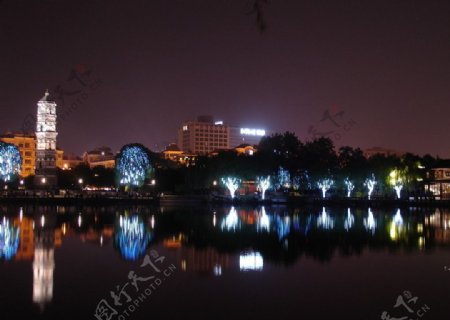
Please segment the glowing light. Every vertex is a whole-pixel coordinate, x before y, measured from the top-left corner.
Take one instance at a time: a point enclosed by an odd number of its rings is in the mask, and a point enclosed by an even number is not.
[[[350,208],[348,208],[347,211],[347,216],[344,222],[344,227],[347,231],[353,227],[355,220],[354,216],[351,213]]]
[[[257,180],[257,186],[260,191],[261,189],[261,199],[264,200],[265,198],[265,193],[271,186],[270,180],[270,176],[266,176],[268,177],[257,177],[256,182]]]
[[[79,178],[81,179],[78,179],[78,182],[80,185],[83,184],[83,179]]]
[[[23,209],[24,208],[20,207],[19,214],[19,221],[22,222],[23,218]]]
[[[222,222],[221,225],[221,230],[226,229],[229,231],[233,229],[234,230],[235,230],[238,224],[239,220],[236,209],[233,207],[231,207],[229,213]]]
[[[5,182],[11,181],[15,177],[20,173],[22,160],[19,149],[15,146],[11,144],[5,143],[0,141],[0,178]]]
[[[347,191],[347,197],[350,197],[351,196],[351,192],[354,190],[355,186],[353,182],[347,177],[346,179],[345,177],[344,184],[346,185]]]
[[[326,193],[331,187],[334,183],[334,181],[330,179],[322,179],[317,183],[318,187],[322,190],[322,195],[324,199],[326,197]]]
[[[13,258],[16,254],[19,246],[19,241],[20,229],[16,227],[10,225],[10,221],[8,219],[4,218],[2,223],[0,223],[0,259],[4,258],[5,260],[9,260]]]
[[[236,190],[237,190],[240,184],[240,179],[233,177],[226,177],[228,178],[223,178],[221,179],[222,183],[226,186],[229,191],[231,198],[234,199]]]
[[[41,183],[44,184],[46,183],[46,179],[44,176],[41,180]]]
[[[40,223],[42,228],[45,226],[45,217],[43,214],[41,217]]]
[[[317,226],[318,228],[329,229],[333,229],[334,227],[334,222],[330,215],[327,213],[325,207],[324,208],[323,206],[321,216],[320,214],[317,220]]]
[[[215,265],[213,268],[213,272],[215,276],[221,276],[222,274],[222,267],[219,265]]]
[[[146,229],[144,224],[142,220],[139,216],[125,217],[120,216],[118,229],[115,235],[115,243],[117,247],[118,247],[123,258],[127,260],[136,260],[143,256],[146,250],[151,239],[150,233]]]
[[[371,195],[377,182],[376,182],[374,174],[372,174],[371,178],[367,178],[364,183],[368,190],[368,197],[369,201],[371,199]]]
[[[81,215],[79,215],[77,220],[77,224],[79,228],[81,227],[82,223],[82,219]]]
[[[399,170],[395,169],[391,171],[389,175],[389,182],[393,187],[396,193],[397,199],[400,199],[401,197],[401,191],[403,187],[403,179]]]
[[[125,145],[121,150],[117,159],[116,171],[116,175],[118,183],[127,187],[133,186],[136,187],[141,187],[149,176],[151,172],[152,167],[151,167],[148,153],[144,147],[139,145]]]
[[[368,217],[364,219],[363,223],[366,230],[371,231],[373,235],[374,234],[376,227],[376,222],[374,218],[373,214],[370,208],[368,208]]]
[[[260,136],[265,136],[266,133],[265,130],[261,129],[255,129],[245,128],[241,128],[240,130],[240,134],[243,135]]]
[[[214,212],[213,217],[213,225],[215,228],[217,221],[216,212],[215,214]]]
[[[240,255],[240,270],[243,271],[251,271],[249,270],[257,271],[261,271],[263,268],[263,258],[259,252],[252,252],[248,253],[245,253]]]
[[[217,186],[217,181],[215,179],[213,182],[213,186]]]

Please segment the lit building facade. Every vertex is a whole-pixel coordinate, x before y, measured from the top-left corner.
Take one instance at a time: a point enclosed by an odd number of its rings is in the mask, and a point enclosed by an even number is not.
[[[210,116],[199,116],[196,121],[190,121],[184,122],[178,132],[178,145],[183,152],[198,154],[208,154],[218,150],[228,150],[236,147],[244,143],[254,145],[258,144],[262,137],[266,136],[266,131],[262,129],[240,128],[226,125],[221,121],[214,122],[213,118]]]
[[[430,170],[427,174],[427,182],[425,185],[425,191],[431,192],[433,195],[442,199],[450,199],[450,168],[435,168]]]
[[[0,136],[0,141],[12,144],[18,147],[22,158],[22,163],[20,175],[23,178],[35,174],[36,152],[36,139],[34,135],[30,135],[17,133],[8,133]]]
[[[36,161],[35,184],[36,187],[45,188],[55,188],[57,184],[56,167],[57,154],[56,149],[56,140],[57,136],[56,125],[56,103],[50,99],[48,89],[43,98],[38,102],[36,132]]]

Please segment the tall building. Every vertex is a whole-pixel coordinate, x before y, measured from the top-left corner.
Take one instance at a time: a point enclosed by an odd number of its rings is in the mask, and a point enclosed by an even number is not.
[[[185,152],[197,154],[208,154],[214,151],[221,150],[226,150],[234,148],[244,143],[253,145],[259,143],[260,139],[266,135],[266,131],[262,129],[256,129],[235,127],[223,124],[223,121],[214,121],[212,116],[199,116],[196,121],[188,121],[184,122],[178,132],[178,146]]]
[[[24,134],[20,133],[7,133],[0,136],[0,141],[12,144],[18,147],[22,158],[22,163],[20,175],[23,178],[35,174],[36,150],[36,140],[35,135]]]
[[[56,126],[56,103],[50,99],[48,89],[37,104],[37,113],[36,136],[37,143],[36,146],[36,165],[35,186],[43,188],[53,188],[57,186],[56,167],[56,139],[57,135]]]

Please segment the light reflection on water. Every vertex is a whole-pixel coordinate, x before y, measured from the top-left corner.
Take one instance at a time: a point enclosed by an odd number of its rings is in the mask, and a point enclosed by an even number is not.
[[[401,209],[383,210],[367,208],[311,208],[261,207],[253,209],[235,207],[194,210],[165,209],[151,208],[103,209],[87,208],[80,211],[66,207],[63,214],[57,213],[61,208],[44,207],[40,208],[3,208],[3,217],[0,224],[0,257],[5,265],[28,261],[32,267],[32,301],[43,312],[54,297],[54,274],[56,268],[70,268],[69,264],[57,266],[55,259],[58,250],[71,250],[63,245],[70,239],[80,239],[78,246],[93,245],[106,250],[114,247],[116,258],[111,258],[112,263],[127,262],[131,263],[142,258],[150,247],[160,246],[172,252],[172,257],[182,272],[220,277],[232,272],[259,273],[264,272],[267,266],[275,266],[280,262],[293,266],[300,257],[307,256],[321,262],[332,262],[335,252],[340,252],[344,257],[363,253],[362,248],[384,248],[394,251],[404,249],[411,251],[432,250],[437,247],[450,248],[450,212],[438,209],[425,209],[421,211]],[[103,272],[96,269],[93,264],[94,272]]]

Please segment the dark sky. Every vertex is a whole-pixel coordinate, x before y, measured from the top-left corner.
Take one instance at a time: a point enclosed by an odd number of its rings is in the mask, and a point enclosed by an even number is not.
[[[193,119],[200,114],[211,114],[231,124],[249,127],[260,127],[275,131],[295,131],[302,140],[312,139],[312,133],[329,133],[337,145],[368,147],[378,146],[450,158],[449,120],[450,115],[450,0],[339,0],[272,0],[262,7],[268,30],[259,33],[255,15],[246,15],[251,8],[251,0],[32,0],[0,0],[0,131],[13,131],[22,129],[24,118],[36,112],[36,103],[47,88],[54,92],[57,87],[64,93],[64,103],[59,102],[58,145],[66,151],[78,153],[105,144],[117,150],[125,143],[140,142],[155,150],[176,139],[177,129],[183,120]],[[77,99],[82,102],[71,112],[70,107]],[[327,111],[332,117],[321,121]]]

